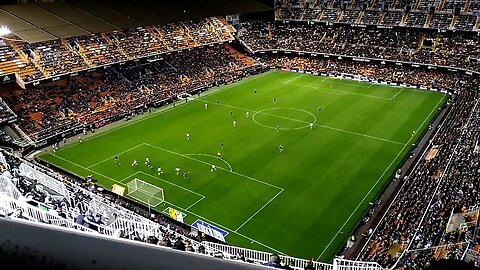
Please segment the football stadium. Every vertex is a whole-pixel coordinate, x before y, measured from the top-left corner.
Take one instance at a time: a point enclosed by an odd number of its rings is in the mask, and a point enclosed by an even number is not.
[[[480,264],[479,200],[480,162],[480,0],[306,0],[186,1],[55,1],[5,1],[0,10],[0,263],[11,268],[46,269],[311,269],[334,270],[430,269],[476,269]]]

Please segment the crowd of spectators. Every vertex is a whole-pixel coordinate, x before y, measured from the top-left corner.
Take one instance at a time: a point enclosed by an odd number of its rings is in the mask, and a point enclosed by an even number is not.
[[[16,119],[16,115],[14,113],[2,99],[0,97],[0,124],[7,123],[8,123],[15,120]]]
[[[12,154],[0,150],[0,191],[8,196],[13,194],[12,189],[18,190],[20,196],[6,209],[4,203],[0,200],[0,218],[20,219],[77,229],[88,232],[96,232],[122,238],[170,248],[182,251],[194,252],[208,255],[216,258],[234,260],[265,265],[273,268],[292,269],[286,259],[276,254],[272,254],[268,260],[262,261],[255,257],[250,258],[241,251],[236,254],[225,253],[204,245],[201,241],[216,241],[203,233],[186,225],[175,222],[164,215],[109,192],[95,185],[95,180],[88,176],[84,179],[74,178],[52,170],[38,163],[28,161]],[[43,174],[66,186],[68,197],[54,191],[42,181],[37,180],[34,175]],[[325,266],[329,269],[327,264],[320,264],[320,268],[311,260],[304,264],[304,269],[321,269]],[[30,175],[22,171],[25,164],[37,172]],[[49,213],[35,216],[34,211],[26,209],[25,204],[29,205],[30,209],[38,209],[38,213]],[[125,222],[126,226],[117,226],[124,220],[134,221],[133,223]],[[17,207],[11,210],[11,206]],[[7,201],[15,198],[11,197]],[[133,226],[136,222],[137,226]]]
[[[422,28],[428,28],[440,30],[455,29],[466,31],[472,31],[476,30],[477,13],[479,9],[478,1],[468,1],[464,0],[460,1],[451,0],[441,1],[424,0],[380,1],[363,1],[355,0],[347,2],[339,0],[327,1],[312,1],[308,2],[293,0],[282,1],[276,2],[276,11],[275,16],[276,20],[285,21],[305,21],[335,23],[380,25],[395,26],[404,26]],[[460,10],[455,21],[453,16],[456,7]],[[430,11],[433,6],[433,13]]]
[[[438,65],[475,70],[480,70],[480,38],[477,34],[461,33],[442,33],[423,31],[416,29],[399,29],[395,31],[383,28],[363,28],[344,26],[320,25],[307,25],[289,24],[259,21],[243,22],[238,38],[253,52],[272,50],[290,50],[308,52],[371,58]],[[425,40],[432,40],[426,43]]]
[[[364,261],[375,261],[386,267],[391,267],[398,261],[397,267],[404,269],[422,269],[428,266],[433,259],[461,259],[467,248],[473,248],[480,243],[479,239],[472,230],[457,231],[445,233],[452,211],[457,213],[468,207],[478,206],[478,179],[480,179],[480,93],[478,92],[480,81],[476,76],[460,75],[455,72],[447,72],[409,67],[390,66],[378,64],[326,58],[322,57],[264,54],[259,59],[273,67],[307,70],[335,74],[353,74],[376,80],[413,84],[450,91],[455,93],[449,115],[439,129],[438,133],[432,140],[432,145],[437,147],[438,153],[436,157],[430,160],[424,159],[419,160],[416,169],[402,181],[405,183],[377,229],[365,233],[371,238],[357,259]],[[404,256],[398,259],[404,250]]]
[[[51,76],[54,76],[70,72],[74,72],[79,70],[86,69],[88,66],[79,54],[72,50],[70,45],[65,40],[57,40],[27,44],[24,48],[29,51],[29,55],[32,55],[34,59],[38,58],[37,62],[45,72]]]
[[[480,134],[480,113],[478,89],[480,82],[477,77],[455,73],[403,66],[387,65],[317,56],[300,56],[276,54],[261,54],[257,60],[271,67],[308,70],[333,74],[352,74],[375,80],[411,84],[455,92],[450,112],[431,143],[439,148],[437,156],[430,160],[420,160],[416,168],[407,178],[398,196],[375,231],[370,232],[371,239],[359,256],[358,260],[379,262],[381,265],[390,267],[397,262],[397,266],[409,268],[416,267],[422,268],[428,266],[432,258],[459,258],[467,248],[477,244],[477,240],[473,234],[460,232],[444,233],[452,209],[459,209],[478,204],[477,181],[480,176],[480,151],[478,151]],[[96,87],[110,87],[117,82],[122,85],[130,85],[135,88],[148,82],[148,78],[155,77],[155,81],[164,80],[160,74],[176,75],[179,82],[183,75],[193,81],[199,81],[216,70],[224,76],[228,72],[233,77],[246,63],[238,60],[227,46],[215,46],[167,56],[167,58],[151,63],[121,65],[115,69],[108,69],[103,73],[92,73],[86,76],[71,78],[69,82],[58,81],[54,83],[68,83],[76,86],[70,90],[82,94],[81,88],[90,85],[97,91]],[[18,186],[28,199],[54,205],[58,215],[79,222],[84,226],[95,230],[108,223],[107,219],[93,211],[88,211],[92,195],[73,188],[71,201],[56,200],[36,187],[38,183],[18,176],[17,171],[13,170],[13,175]],[[142,236],[134,231],[117,231],[114,235],[185,250],[204,252],[202,248],[194,249],[191,243],[165,230],[165,237]],[[126,201],[118,201],[116,197],[110,197],[111,202],[130,209],[148,218],[152,218],[146,209]],[[73,111],[91,110],[89,103],[75,97]],[[153,217],[156,222],[170,228],[169,221],[159,214]],[[98,192],[92,182],[78,183],[92,192]],[[19,161],[9,156],[10,169],[18,167]],[[191,232],[180,227],[174,227],[176,232],[186,236]],[[181,89],[181,83],[177,85],[167,83],[163,81],[163,85],[168,85],[167,89]],[[82,213],[82,219],[78,215],[72,216],[68,207],[78,208],[75,213]],[[280,265],[278,260],[274,255],[268,265]],[[112,88],[108,92],[120,91],[120,89]],[[22,213],[12,213],[13,216],[22,216]],[[73,92],[59,94],[66,97]],[[200,73],[198,79],[192,74]],[[401,259],[397,256],[405,251]],[[212,75],[211,78],[224,78]],[[87,93],[84,98],[91,97]],[[69,113],[67,108],[64,113]]]
[[[205,235],[201,233],[193,232],[187,227],[174,223],[162,214],[156,214],[141,206],[130,202],[123,197],[119,197],[96,187],[94,179],[88,178],[81,180],[57,173],[39,165],[31,164],[13,155],[4,155],[6,164],[2,163],[0,171],[3,181],[7,180],[11,181],[21,193],[20,201],[36,208],[42,208],[52,217],[57,217],[50,220],[38,219],[34,215],[23,213],[21,208],[6,214],[14,218],[20,218],[43,223],[59,225],[58,223],[51,223],[60,218],[68,222],[74,223],[83,226],[74,228],[83,228],[101,233],[106,233],[105,228],[113,226],[116,220],[128,219],[140,223],[144,223],[143,227],[124,226],[123,228],[109,229],[113,236],[165,246],[181,250],[205,252],[204,248],[199,246],[199,242],[206,240]],[[26,176],[21,172],[21,163],[28,164],[40,173],[44,173],[55,178],[55,181],[60,181],[66,186],[69,197],[57,193],[36,179]],[[151,230],[147,232],[139,229],[149,227],[149,222],[160,231],[155,232]],[[195,251],[192,242],[196,242]],[[5,183],[2,183],[1,188],[5,188]],[[65,223],[65,227],[73,227]]]
[[[457,86],[458,95],[449,116],[432,143],[440,148],[438,154],[432,161],[421,160],[417,169],[409,175],[401,191],[377,229],[372,236],[368,245],[361,254],[360,259],[377,261],[386,266],[391,266],[398,259],[392,250],[396,244],[402,252],[409,244],[411,249],[421,249],[420,253],[407,251],[405,256],[401,258],[400,265],[412,266],[418,265],[422,268],[428,265],[433,255],[438,256],[442,248],[447,251],[446,244],[454,248],[444,253],[441,258],[461,258],[467,245],[456,245],[456,244],[475,240],[471,247],[479,242],[472,234],[465,231],[457,231],[450,233],[446,233],[446,229],[452,210],[457,212],[464,207],[476,206],[478,202],[478,187],[480,156],[475,150],[477,146],[480,133],[479,126],[478,88],[479,84],[478,79],[461,80]]]
[[[415,168],[403,181],[402,188],[377,228],[368,232],[369,241],[357,258],[364,261],[375,261],[386,267],[425,268],[433,258],[460,258],[465,250],[479,243],[474,234],[460,231],[445,233],[451,211],[478,204],[477,183],[480,176],[480,129],[479,76],[462,75],[457,72],[355,61],[336,57],[306,56],[304,52],[370,58],[438,65],[480,71],[480,37],[471,33],[449,33],[415,29],[358,28],[345,25],[291,24],[276,22],[251,21],[243,23],[238,35],[239,40],[253,53],[264,51],[301,51],[305,55],[263,54],[257,54],[258,61],[271,67],[307,70],[334,74],[347,73],[374,80],[410,84],[454,92],[449,113],[431,143],[437,147],[438,153],[433,159],[419,160]],[[171,52],[153,62],[131,62],[78,76],[36,86],[27,90],[18,89],[3,98],[17,114],[20,127],[36,140],[76,127],[97,127],[118,119],[112,117],[129,115],[137,109],[147,108],[157,102],[174,100],[182,93],[226,83],[248,75],[255,62],[227,45],[198,46],[229,41],[233,32],[224,22],[217,18],[209,18],[198,22],[185,22],[158,27],[152,26],[71,39],[31,45],[30,49],[40,58],[40,66],[51,76],[99,65]],[[339,16],[338,9],[342,4],[338,1],[315,1],[307,3],[298,0],[276,1],[281,7],[276,15],[297,20],[309,20],[308,15],[319,20],[353,22],[360,12],[348,10]],[[161,239],[141,236],[133,232],[118,232],[117,235],[190,251],[188,243],[173,234]],[[54,204],[57,210],[72,202],[56,201],[35,189],[36,184],[20,178],[18,186],[33,199]],[[361,21],[381,21],[386,24],[397,24],[404,16],[401,10],[386,12],[368,9],[363,14],[372,14],[375,18],[362,17]],[[405,17],[407,25],[420,27],[427,22],[425,13],[417,12]],[[103,218],[84,211],[81,225],[100,224]],[[452,18],[438,13],[432,16],[432,25],[445,28],[444,18]],[[126,201],[116,203],[135,210],[150,218],[145,210]],[[450,10],[457,5],[445,0],[440,10]],[[427,1],[416,1],[415,10],[425,10]],[[92,199],[83,193],[73,193],[79,196],[74,198],[84,202]],[[472,11],[474,1],[457,2]],[[403,7],[412,1],[395,1],[397,7]],[[459,28],[465,23],[461,20],[471,15],[465,14],[458,17]],[[351,2],[351,8],[363,7],[356,0]],[[156,216],[156,223],[167,222],[160,216]],[[74,206],[86,211],[82,203]],[[272,255],[272,265],[279,261]],[[467,29],[471,24],[471,18],[465,24]]]
[[[53,77],[105,65],[158,55],[196,47],[233,41],[235,29],[226,23],[223,18],[211,17],[199,20],[180,22],[163,25],[140,27],[130,29],[41,42],[31,43],[14,42],[7,43],[0,40],[0,74],[17,72],[26,83],[43,78]],[[20,51],[23,57],[17,54],[15,47]],[[7,62],[3,63],[4,57]]]
[[[4,94],[5,100],[18,115],[19,126],[36,141],[40,140],[46,137],[73,129],[84,130],[102,126],[112,121],[120,119],[139,108],[143,109],[147,106],[154,106],[158,102],[166,100],[173,100],[181,93],[232,81],[247,75],[249,68],[256,64],[228,45],[215,45],[183,51],[167,55],[164,59],[153,62],[137,63],[131,63],[108,68],[98,72],[92,72],[77,76],[35,86],[28,89],[16,89],[9,93]]]
[[[15,39],[17,38],[14,35],[6,37],[9,39],[0,39],[0,77],[4,74],[10,74],[16,72],[18,75],[27,80],[34,80],[42,77],[42,74],[34,65],[23,58],[16,52],[21,50],[22,46],[17,42],[10,40],[10,38]],[[17,48],[17,50],[14,49]]]

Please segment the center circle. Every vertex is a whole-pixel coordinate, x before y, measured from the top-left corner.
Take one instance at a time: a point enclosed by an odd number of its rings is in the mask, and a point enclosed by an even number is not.
[[[297,130],[306,128],[310,128],[310,124],[315,124],[317,120],[315,115],[305,110],[301,109],[285,107],[279,107],[277,108],[270,108],[261,110],[254,113],[252,118],[255,123],[263,127],[272,129],[287,130]],[[272,119],[269,121],[268,119]]]

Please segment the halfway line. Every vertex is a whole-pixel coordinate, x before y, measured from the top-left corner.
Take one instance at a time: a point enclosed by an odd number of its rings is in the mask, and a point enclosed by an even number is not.
[[[288,120],[306,124],[310,124],[311,123],[305,121],[277,115],[266,113],[264,111],[260,111],[250,110],[243,108],[235,106],[220,103],[216,103],[214,102],[201,99],[195,99],[197,100],[226,107],[233,108],[245,111],[250,111],[256,113],[274,117]],[[365,134],[355,132],[337,128],[319,124],[314,123],[316,124],[313,125],[318,126],[324,128],[333,130],[350,134],[356,135],[373,139],[400,145],[405,145],[405,143],[400,142],[382,138]]]

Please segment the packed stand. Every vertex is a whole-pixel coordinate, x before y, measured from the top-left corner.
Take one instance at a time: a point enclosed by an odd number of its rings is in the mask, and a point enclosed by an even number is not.
[[[34,65],[27,61],[25,57],[20,56],[18,52],[22,53],[20,48],[16,45],[17,42],[10,41],[6,39],[0,39],[0,76],[6,74],[16,73],[22,77],[30,80],[34,80],[42,77],[42,73],[34,67]]]
[[[386,267],[392,267],[398,260],[397,269],[424,269],[435,259],[461,259],[468,247],[480,244],[479,238],[470,230],[457,231],[445,233],[452,211],[458,213],[469,207],[478,206],[478,180],[480,176],[480,95],[478,91],[480,84],[478,77],[418,68],[378,65],[371,63],[357,62],[319,57],[268,55],[262,55],[260,60],[271,66],[279,68],[291,68],[335,74],[350,74],[359,75],[369,79],[392,82],[414,84],[428,88],[437,88],[455,93],[449,114],[430,144],[438,149],[438,155],[431,160],[420,159],[414,170],[404,178],[402,188],[376,230],[371,230],[365,234],[371,238],[357,259],[361,261],[375,261]]]
[[[250,21],[242,23],[242,28],[239,32],[239,38],[246,47],[253,52],[273,50],[287,50],[370,58],[448,66],[473,70],[480,70],[480,36],[468,33],[441,33],[423,32],[416,29],[406,29],[395,31],[390,29],[370,28],[352,28],[348,26],[302,25],[297,25],[259,21]],[[429,38],[434,41],[430,44],[424,42],[424,38]]]
[[[255,66],[255,62],[240,53],[228,45],[218,45],[210,47],[199,48],[168,55],[164,59],[152,63],[146,62],[142,64],[136,63],[125,64],[90,73],[35,86],[29,89],[14,89],[7,93],[3,93],[5,100],[17,114],[19,125],[27,135],[31,136],[34,141],[38,141],[67,132],[71,135],[77,132],[87,132],[111,122],[122,119],[138,111],[145,111],[147,106],[158,106],[160,101],[173,100],[181,93],[195,89],[208,87],[235,80],[249,74],[249,68]]]
[[[166,72],[152,73],[147,76],[142,76],[132,82],[137,85],[142,85],[149,89],[155,93],[165,93],[168,95],[163,98],[170,98],[175,95],[193,89],[219,85],[223,83],[233,81],[248,74],[248,72],[244,70],[254,64],[253,62],[248,62],[234,58],[239,52],[232,51],[231,47],[223,45],[188,51],[178,54],[173,54],[165,56],[163,66],[161,70]]]
[[[455,8],[461,9],[461,16],[459,16],[458,24],[452,25],[456,29],[466,31],[475,31],[475,24],[477,17],[475,13],[479,7],[478,1],[469,1],[463,0],[459,1],[421,0],[375,1],[362,1],[358,0],[348,1],[335,0],[331,1],[320,1],[322,0],[308,2],[293,0],[287,0],[283,1],[276,1],[275,19],[279,21],[306,21],[331,23],[338,22],[352,24],[357,24],[357,18],[361,24],[370,24],[402,27],[406,26],[410,27],[439,29],[443,30],[450,29]],[[428,23],[429,12],[433,6],[433,23]],[[403,21],[405,14],[407,21]]]
[[[30,56],[35,59],[37,57],[39,58],[38,62],[44,72],[45,72],[50,76],[55,76],[84,69],[86,69],[88,66],[79,54],[72,49],[70,44],[64,40],[52,40],[52,41],[29,44],[25,47],[29,52]]]
[[[9,123],[14,121],[17,117],[15,114],[2,99],[1,97],[0,99],[0,124]]]
[[[377,63],[372,63],[352,61],[348,59],[337,59],[320,57],[304,56],[277,55],[273,54],[264,54],[259,57],[259,61],[264,63],[273,68],[285,68],[310,71],[314,71],[329,74],[337,75],[344,74],[359,75],[366,79],[384,82],[403,83],[415,86],[421,86],[430,89],[435,89],[447,91],[454,89],[457,82],[457,74],[453,73],[445,73],[433,70],[416,69],[411,67],[404,66],[386,65],[379,67]]]
[[[462,11],[465,7],[468,1],[469,0],[445,0],[443,7],[443,10],[452,11],[453,11],[455,7],[458,7],[462,9]]]
[[[405,25],[410,27],[414,27],[421,28],[426,24],[427,14],[422,12],[409,12],[408,15]]]
[[[470,207],[478,207],[480,202],[478,194],[478,179],[480,179],[480,111],[478,91],[478,80],[476,84],[468,85],[460,91],[473,91],[464,95],[471,95],[471,100],[465,99],[463,104],[459,105],[461,112],[457,121],[463,118],[466,122],[456,122],[452,128],[456,128],[461,132],[457,138],[458,144],[452,143],[452,148],[450,165],[444,172],[442,181],[438,183],[438,190],[432,195],[433,200],[414,237],[406,237],[411,242],[410,249],[401,260],[399,264],[408,267],[414,265],[428,266],[432,257],[439,259],[445,258],[452,259],[462,259],[467,249],[479,244],[479,239],[476,233],[476,225],[470,229],[459,229],[452,232],[446,232],[451,213],[461,213]],[[424,179],[419,178],[412,181],[423,181]],[[435,181],[429,184],[436,185]]]
[[[69,41],[74,44],[74,48],[82,55],[84,56],[88,64],[92,66],[97,66],[119,62],[127,61],[126,55],[119,50],[116,45],[115,45],[104,36],[104,34],[91,34],[93,35],[71,38]]]
[[[80,181],[53,171],[38,164],[33,164],[10,154],[1,151],[0,172],[0,188],[4,194],[15,194],[12,198],[1,197],[0,206],[0,212],[7,210],[6,216],[15,219],[22,219],[77,229],[88,232],[97,233],[174,248],[178,250],[205,253],[205,248],[199,243],[206,239],[203,234],[193,232],[186,227],[174,224],[162,214],[155,214],[145,208],[130,202],[122,197],[117,196],[96,187],[93,179],[88,177]],[[57,193],[50,188],[48,183],[39,179],[49,177],[57,185],[65,185],[68,195]],[[34,170],[35,174],[30,174],[21,168],[26,165]],[[13,211],[7,208],[15,208]]]
[[[115,63],[143,58],[211,44],[230,42],[234,40],[233,34],[236,30],[223,19],[218,17],[212,17],[199,20],[174,23],[161,26],[149,26],[82,36],[72,38],[33,43],[16,42],[15,46],[24,55],[20,56],[15,51],[13,45],[0,41],[0,59],[5,60],[0,63],[0,74],[5,73],[18,72],[25,82],[30,82],[40,79],[48,78]]]
[[[454,25],[456,29],[463,30],[468,30],[472,29],[475,25],[477,21],[477,16],[472,14],[465,14],[463,15],[459,15],[456,20],[455,25]]]
[[[431,28],[440,29],[445,29],[449,28],[452,22],[453,16],[452,14],[440,13],[437,13],[433,14],[430,22],[430,26]]]
[[[132,240],[182,251],[200,253],[220,259],[236,260],[275,268],[288,269],[294,269],[289,266],[295,262],[296,269],[332,269],[332,265],[272,254],[265,258],[256,255],[264,252],[239,248],[235,254],[217,246],[232,247],[213,242],[211,237],[187,225],[175,223],[164,215],[152,210],[129,201],[123,197],[104,190],[95,185],[95,179],[88,176],[84,179],[72,178],[66,175],[54,171],[39,163],[27,161],[12,154],[0,150],[0,218],[6,218],[14,220],[24,220],[69,228],[94,234],[98,233],[124,239]],[[49,187],[63,185],[67,193],[61,194],[54,191]]]

